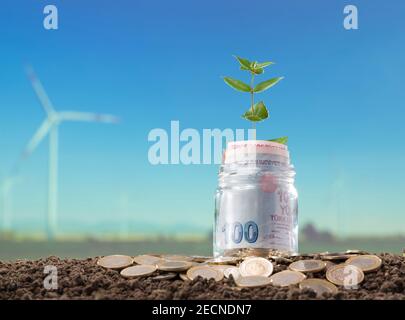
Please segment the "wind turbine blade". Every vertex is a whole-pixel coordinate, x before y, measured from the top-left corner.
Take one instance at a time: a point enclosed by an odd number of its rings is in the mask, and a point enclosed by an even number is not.
[[[26,69],[28,77],[37,96],[41,104],[45,111],[48,115],[53,113],[56,111],[55,110],[40,81],[36,75],[32,67],[29,65]]]
[[[25,158],[29,156],[36,148],[46,135],[49,131],[52,126],[52,122],[47,119],[41,124],[41,125],[36,132],[27,145],[23,153],[23,157]]]
[[[120,119],[117,117],[112,115],[106,114],[100,114],[84,112],[64,111],[58,113],[59,119],[62,121],[77,121],[92,122],[113,123],[118,123]]]

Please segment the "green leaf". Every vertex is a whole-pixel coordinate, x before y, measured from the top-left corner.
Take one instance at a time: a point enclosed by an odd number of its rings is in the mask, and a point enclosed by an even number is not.
[[[286,136],[282,137],[269,140],[266,141],[268,141],[275,142],[286,145],[288,142],[288,137]]]
[[[265,71],[261,68],[255,68],[257,69],[253,69],[253,73],[257,74],[261,74]]]
[[[241,70],[243,66],[243,70],[250,70],[250,68],[251,62],[249,60],[236,56],[234,56],[239,62],[241,66]]]
[[[252,62],[250,62],[250,69],[254,69],[258,67],[257,66],[258,62],[256,61]]]
[[[252,90],[252,88],[247,84],[239,80],[228,77],[224,77],[224,81],[231,87],[239,91],[247,92],[251,92]]]
[[[254,88],[254,92],[256,92],[256,93],[264,91],[272,87],[273,86],[285,77],[275,77],[277,78],[273,78],[260,83]]]
[[[264,68],[275,63],[271,62],[264,62],[262,63],[258,63],[256,67],[260,68]]]
[[[261,121],[269,117],[268,111],[263,102],[261,101],[253,105],[253,108],[249,108],[242,117],[247,120],[255,122]]]

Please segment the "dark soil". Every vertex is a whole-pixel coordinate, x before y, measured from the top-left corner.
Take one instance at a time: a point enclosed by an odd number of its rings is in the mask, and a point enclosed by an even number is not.
[[[171,280],[152,280],[158,273],[150,277],[133,279],[125,279],[116,271],[103,269],[96,264],[97,258],[91,258],[83,260],[69,259],[61,259],[54,257],[32,261],[21,260],[9,263],[0,261],[0,299],[257,299],[383,299],[398,299],[405,300],[405,258],[397,255],[387,254],[380,254],[383,263],[379,271],[365,274],[365,280],[360,284],[358,289],[347,290],[340,288],[338,293],[333,295],[326,294],[322,297],[316,297],[315,292],[308,290],[301,290],[296,286],[282,288],[271,286],[249,289],[236,287],[232,278],[217,282],[213,280],[208,281],[200,278],[193,281],[184,281],[178,278]],[[56,266],[58,271],[58,289],[48,290],[44,288],[44,268],[47,264]],[[274,272],[282,271],[288,267],[289,261],[280,261],[275,265]],[[325,273],[307,276],[324,278]],[[291,260],[297,260],[303,257],[297,257]]]

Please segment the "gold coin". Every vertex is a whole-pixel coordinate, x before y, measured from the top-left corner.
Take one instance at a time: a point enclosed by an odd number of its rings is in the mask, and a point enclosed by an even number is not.
[[[158,269],[164,271],[171,271],[180,272],[185,271],[192,267],[192,263],[189,261],[165,261],[163,260],[157,264]]]
[[[247,276],[245,277],[241,276],[235,279],[235,283],[240,287],[260,287],[265,286],[270,284],[271,282],[270,278],[265,276]]]
[[[151,279],[155,280],[170,280],[178,276],[177,275],[176,273],[166,273],[168,274],[164,274],[156,276]]]
[[[206,263],[211,264],[236,264],[239,260],[240,262],[240,258],[236,257],[229,257],[223,256],[225,257],[219,257],[210,259],[206,261]]]
[[[182,279],[184,281],[190,281],[190,279],[188,277],[186,273],[180,273],[179,275],[180,279]]]
[[[326,262],[319,260],[300,260],[295,262],[294,262],[289,265],[289,269],[293,271],[304,272],[318,272],[324,270],[326,266]]]
[[[109,269],[122,269],[127,267],[133,264],[133,260],[132,257],[124,255],[109,255],[111,256],[106,256],[99,259],[97,262],[98,265]]]
[[[157,268],[153,265],[136,265],[124,269],[121,271],[121,275],[128,278],[146,276],[151,274],[155,272]]]
[[[169,261],[192,261],[193,259],[193,258],[189,256],[179,255],[169,254],[166,254],[161,256],[161,258],[162,258]]]
[[[214,281],[219,281],[223,279],[223,272],[217,269],[213,268],[209,266],[196,266],[198,267],[193,267],[188,270],[187,273],[187,277],[192,280],[196,279],[199,276],[206,279],[210,279],[212,278],[216,280]]]
[[[332,267],[327,270],[326,275],[327,280],[337,285],[346,286],[350,287],[355,286],[362,282],[364,279],[364,273],[359,267],[352,265],[347,264],[343,264],[339,264]]]
[[[303,273],[295,271],[288,270],[284,270],[275,274],[270,277],[271,283],[276,286],[280,286],[283,287],[297,284],[306,279],[306,277]]]
[[[322,294],[326,292],[332,294],[337,293],[338,290],[336,286],[330,282],[327,281],[322,279],[304,279],[303,281],[299,283],[299,288],[302,289],[307,288],[311,289],[316,292],[317,296],[322,296]]]
[[[225,277],[228,278],[232,275],[234,279],[239,278],[241,276],[239,270],[239,268],[234,266],[229,267],[229,265],[223,272]]]
[[[162,259],[158,257],[150,255],[139,255],[134,257],[134,261],[138,264],[143,265],[155,265],[162,261]]]
[[[260,257],[250,257],[246,259],[239,265],[239,271],[242,277],[251,276],[263,276],[267,277],[271,275],[273,271],[273,264],[268,260],[264,258]]]
[[[346,264],[354,265],[358,267],[364,272],[371,272],[376,270],[380,268],[382,261],[378,256],[374,255],[360,255],[347,259]]]

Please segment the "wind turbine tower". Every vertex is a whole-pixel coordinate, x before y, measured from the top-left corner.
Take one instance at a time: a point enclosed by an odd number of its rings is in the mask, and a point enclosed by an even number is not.
[[[47,231],[48,239],[53,239],[57,231],[58,192],[58,164],[59,142],[59,126],[66,121],[73,121],[106,123],[115,124],[119,122],[119,118],[112,115],[73,111],[56,111],[44,89],[40,81],[36,76],[32,68],[28,66],[27,73],[33,88],[46,114],[46,117],[33,136],[26,147],[23,154],[24,158],[30,156],[44,138],[49,134],[49,155],[48,196],[47,219]]]

